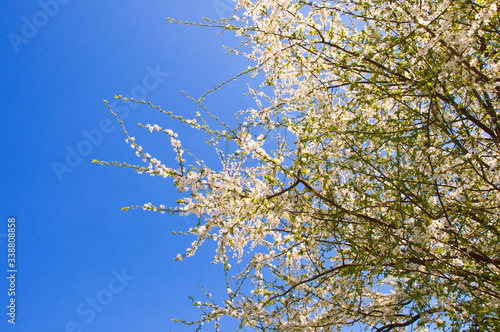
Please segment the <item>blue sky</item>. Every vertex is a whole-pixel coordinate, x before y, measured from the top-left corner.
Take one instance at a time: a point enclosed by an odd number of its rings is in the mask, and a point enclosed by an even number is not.
[[[196,97],[251,65],[243,58],[225,55],[222,45],[236,45],[235,37],[229,34],[216,35],[217,30],[181,26],[168,23],[166,17],[198,22],[204,17],[216,19],[231,13],[232,0],[136,1],[111,1],[44,0],[27,2],[9,2],[0,13],[1,23],[0,55],[2,62],[0,78],[2,119],[0,123],[0,146],[3,152],[0,183],[1,218],[0,229],[0,268],[4,277],[0,279],[1,331],[153,331],[192,331],[187,327],[171,322],[171,318],[191,320],[199,318],[200,312],[192,307],[188,295],[203,300],[200,283],[219,300],[226,295],[222,266],[209,264],[215,248],[207,244],[195,257],[176,263],[173,258],[188,247],[194,238],[171,234],[195,226],[197,220],[138,210],[122,212],[121,207],[149,202],[173,206],[180,195],[168,180],[137,174],[128,170],[90,164],[92,159],[140,162],[124,141],[125,137],[102,101],[112,101],[114,95],[137,96],[180,114],[191,114],[199,109],[180,92],[183,90]],[[209,160],[214,155],[202,149],[205,138],[183,128],[148,109],[117,103],[121,108],[128,129],[162,160],[173,160],[169,142],[164,137],[146,134],[135,123],[157,123],[180,132],[180,139]],[[206,105],[218,115],[228,116],[252,102],[241,94],[246,90],[243,79],[207,98]],[[16,217],[16,326],[7,322],[8,289],[7,270],[7,219]],[[234,330],[235,326],[228,322],[224,330]]]

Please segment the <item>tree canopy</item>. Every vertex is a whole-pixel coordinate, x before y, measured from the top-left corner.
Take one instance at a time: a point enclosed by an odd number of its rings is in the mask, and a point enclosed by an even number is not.
[[[250,59],[254,65],[242,74],[263,76],[262,84],[248,89],[257,107],[238,113],[238,125],[230,126],[203,106],[203,98],[193,99],[201,107],[196,119],[188,119],[144,101],[131,101],[149,105],[172,118],[212,135],[210,141],[220,159],[220,167],[211,168],[183,147],[175,132],[152,123],[141,127],[166,134],[172,144],[179,168],[168,167],[145,151],[122,127],[136,153],[146,164],[140,165],[100,162],[128,167],[156,176],[171,177],[181,192],[190,192],[173,208],[149,204],[136,206],[147,210],[197,215],[200,224],[189,231],[197,237],[184,256],[192,256],[204,241],[213,240],[217,245],[214,261],[223,264],[230,279],[227,299],[220,304],[210,299],[194,303],[204,311],[198,325],[228,316],[259,331],[339,331],[346,327],[362,326],[377,332],[414,330],[421,331],[430,326],[446,331],[500,331],[500,8],[495,0],[462,0],[354,1],[240,0],[233,17],[204,24],[233,32],[243,40],[239,47],[229,50]],[[237,273],[230,263],[242,265]]]

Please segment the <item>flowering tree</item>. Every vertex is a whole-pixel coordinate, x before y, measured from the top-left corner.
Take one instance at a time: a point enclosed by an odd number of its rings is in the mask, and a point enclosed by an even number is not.
[[[254,61],[255,65],[244,73],[263,73],[263,84],[250,90],[257,107],[239,113],[239,126],[229,126],[202,106],[203,98],[196,100],[205,113],[191,120],[142,101],[131,101],[150,105],[168,116],[211,135],[211,141],[220,159],[220,168],[211,168],[186,150],[172,130],[148,124],[144,128],[166,134],[173,145],[179,167],[169,167],[142,150],[123,127],[131,146],[146,164],[102,163],[130,167],[137,171],[172,178],[181,192],[190,191],[175,209],[149,204],[129,207],[199,216],[199,225],[189,231],[198,238],[184,256],[192,256],[204,241],[213,240],[219,245],[213,261],[223,263],[228,277],[228,298],[222,304],[211,300],[193,303],[205,312],[197,325],[230,316],[260,331],[337,331],[357,324],[377,332],[402,331],[412,325],[415,331],[431,326],[448,331],[500,331],[500,9],[494,0],[322,1],[273,0],[239,0],[236,12],[230,19],[206,24],[235,32],[244,39],[241,47],[231,50]],[[235,259],[243,267],[237,274],[229,264]]]

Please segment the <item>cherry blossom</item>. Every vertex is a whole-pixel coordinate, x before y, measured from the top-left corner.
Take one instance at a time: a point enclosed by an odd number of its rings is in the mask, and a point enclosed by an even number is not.
[[[221,164],[212,169],[183,146],[175,131],[152,123],[142,127],[152,134],[161,133],[168,137],[180,168],[172,169],[153,157],[130,136],[118,116],[128,142],[146,166],[114,162],[99,163],[125,167],[154,176],[171,177],[180,192],[189,192],[175,208],[155,207],[152,203],[127,207],[197,216],[199,224],[187,232],[196,239],[179,260],[193,255],[207,239],[218,244],[213,260],[225,267],[228,298],[219,304],[206,292],[207,302],[193,301],[204,312],[199,321],[183,323],[199,325],[214,321],[218,331],[221,317],[234,317],[240,324],[261,331],[335,331],[358,326],[375,331],[424,331],[431,326],[446,331],[497,331],[500,327],[500,30],[498,3],[490,0],[349,1],[239,0],[234,17],[200,25],[234,32],[244,42],[230,51],[252,60],[254,65],[233,79],[262,74],[262,85],[248,89],[256,107],[238,112],[238,126],[230,126],[203,106],[203,97],[195,100],[203,111],[190,120],[146,102],[139,102],[182,124],[207,133]],[[207,119],[215,120],[219,127],[207,124]]]

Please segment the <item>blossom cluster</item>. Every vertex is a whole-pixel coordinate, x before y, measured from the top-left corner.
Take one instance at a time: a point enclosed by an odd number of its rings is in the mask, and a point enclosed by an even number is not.
[[[430,326],[449,331],[499,329],[500,317],[500,9],[493,0],[470,1],[462,0],[356,1],[240,0],[234,16],[213,25],[233,31],[246,41],[233,51],[255,62],[251,74],[264,73],[263,85],[249,90],[258,108],[240,112],[240,126],[232,128],[207,111],[223,128],[210,128],[199,113],[200,123],[161,111],[189,126],[207,132],[220,159],[220,168],[210,168],[192,155],[194,167],[183,158],[184,149],[174,132],[155,125],[143,126],[150,131],[167,133],[181,168],[172,171],[146,153],[131,138],[131,145],[148,165],[147,170],[153,175],[171,176],[181,191],[191,191],[172,212],[197,215],[201,223],[188,231],[197,238],[182,258],[193,255],[206,239],[218,243],[214,261],[222,263],[228,275],[228,299],[221,303],[195,301],[194,305],[204,308],[204,316],[196,324],[220,320],[223,316],[235,317],[241,324],[262,331],[336,331],[359,324],[377,331],[404,330],[408,325],[421,332]],[[240,272],[233,272],[230,262],[240,265]],[[223,152],[218,143],[234,147]],[[149,203],[142,208],[159,210]]]

